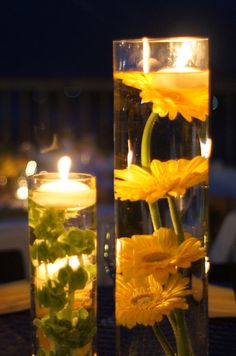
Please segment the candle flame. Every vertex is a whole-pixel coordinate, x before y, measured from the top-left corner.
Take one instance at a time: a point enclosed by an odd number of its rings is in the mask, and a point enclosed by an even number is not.
[[[188,65],[188,64],[192,57],[193,53],[192,47],[192,43],[188,41],[184,41],[182,45],[176,49],[176,58],[175,67],[178,68],[183,68]]]
[[[71,165],[71,161],[70,157],[66,156],[62,156],[58,162],[58,169],[61,180],[67,180],[68,178]]]
[[[149,71],[149,63],[150,51],[150,47],[148,41],[148,39],[147,38],[143,38],[143,71],[144,73],[148,73]]]

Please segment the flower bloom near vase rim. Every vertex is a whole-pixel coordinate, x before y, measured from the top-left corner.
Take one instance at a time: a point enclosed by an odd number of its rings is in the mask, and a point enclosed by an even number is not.
[[[168,116],[170,120],[174,120],[179,112],[188,122],[192,122],[193,117],[201,121],[206,121],[206,119],[209,114],[208,103],[209,99],[208,86],[209,71],[200,71],[180,72],[161,71],[145,73],[141,72],[114,72],[114,79],[120,79],[126,85],[140,90],[140,96],[143,103],[153,102],[153,106],[152,111],[162,117]]]
[[[189,282],[188,278],[184,278],[179,274],[175,274],[170,277],[164,287],[152,277],[147,278],[143,281],[143,285],[138,284],[133,280],[127,283],[122,280],[122,276],[117,275],[116,280],[116,320],[118,324],[131,328],[137,324],[141,324],[145,326],[152,325],[162,320],[163,316],[168,314],[175,309],[187,309],[188,305],[185,300],[185,296],[191,294],[191,291],[187,289],[188,283]]]
[[[152,274],[157,281],[163,284],[168,278],[170,273],[174,274],[177,272],[177,268],[189,268],[193,262],[205,257],[205,250],[201,245],[201,241],[187,232],[184,233],[185,240],[180,244],[178,242],[178,238],[173,229],[165,228],[160,228],[151,235],[134,235],[130,238],[119,238],[119,254],[117,258],[117,272],[122,274],[125,282],[127,282],[134,278],[141,281],[143,278]]]
[[[137,165],[132,164],[128,167],[124,169],[115,169],[114,172],[115,180],[114,185],[115,197],[116,199],[133,201],[144,200],[149,203],[153,203],[159,199],[167,196],[167,195],[176,197],[179,196],[184,195],[187,189],[198,184],[208,181],[208,170],[209,160],[201,156],[197,156],[190,160],[185,159],[171,160],[164,162],[157,160],[152,160],[150,167],[150,171]]]

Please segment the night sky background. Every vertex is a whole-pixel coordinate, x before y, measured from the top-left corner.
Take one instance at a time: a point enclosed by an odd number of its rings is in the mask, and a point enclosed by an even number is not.
[[[136,0],[124,0],[114,1],[102,0],[98,1],[94,0],[5,0],[0,3],[0,78],[71,78],[75,79],[86,78],[111,78],[112,72],[112,39],[141,37],[145,36],[154,37],[188,35],[206,36],[210,38],[211,46],[212,76],[214,80],[235,82],[236,78],[235,50],[236,44],[236,2],[232,0],[221,0],[175,1],[167,0],[163,1],[151,0],[140,1]]]

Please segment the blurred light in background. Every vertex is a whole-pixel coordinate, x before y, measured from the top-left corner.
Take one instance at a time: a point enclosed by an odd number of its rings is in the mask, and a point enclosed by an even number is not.
[[[35,173],[37,169],[37,165],[36,161],[31,160],[31,161],[28,162],[26,167],[25,172],[26,176],[30,176],[34,174],[35,174]]]
[[[16,198],[23,201],[26,200],[27,200],[28,196],[28,191],[27,182],[25,178],[24,177],[20,177],[18,180],[18,187],[16,191]]]

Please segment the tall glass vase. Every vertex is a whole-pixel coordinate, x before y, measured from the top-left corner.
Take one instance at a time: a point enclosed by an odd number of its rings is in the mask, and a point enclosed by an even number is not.
[[[96,186],[95,177],[85,174],[70,174],[68,178],[61,178],[57,173],[47,173],[33,176],[29,180],[29,216],[30,238],[32,320],[33,328],[33,346],[32,355],[43,356],[49,355],[91,356],[95,354],[95,346],[94,341],[96,333]]]
[[[208,165],[210,151],[208,135],[209,94],[208,40],[204,38],[185,38],[121,40],[113,43],[114,72],[115,176],[116,267],[116,320],[119,336],[118,355],[155,355],[202,356],[207,355],[207,285],[206,270],[208,209],[207,200],[208,178]]]

